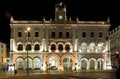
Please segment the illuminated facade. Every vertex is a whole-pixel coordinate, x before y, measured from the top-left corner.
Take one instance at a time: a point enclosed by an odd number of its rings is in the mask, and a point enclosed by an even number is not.
[[[10,23],[11,29],[10,49],[10,54],[11,64],[15,64],[15,69],[27,69],[25,68],[35,69],[39,69],[44,70],[49,69],[66,70],[70,70],[78,69],[76,70],[85,69],[110,69],[111,67],[111,62],[110,57],[108,53],[109,47],[109,41],[105,38],[108,37],[108,30],[110,26],[109,20],[103,21],[81,21],[77,18],[73,21],[71,18],[67,19],[66,12],[66,5],[64,4],[57,4],[55,7],[55,19],[45,20],[45,18],[44,17],[42,21],[33,21],[15,20],[11,17],[11,25]],[[30,31],[25,32],[28,27],[31,27]],[[27,66],[27,58],[28,58],[28,63],[28,67]],[[28,57],[26,56],[28,52]]]
[[[0,69],[8,67],[7,66],[7,45],[4,43],[0,42]]]
[[[120,25],[114,29],[110,31],[110,43],[111,57],[112,62],[111,60],[112,64],[112,65],[114,68],[118,68],[119,66],[119,61],[120,63],[119,59],[120,60],[119,54],[120,56],[120,44],[119,46],[120,40]]]

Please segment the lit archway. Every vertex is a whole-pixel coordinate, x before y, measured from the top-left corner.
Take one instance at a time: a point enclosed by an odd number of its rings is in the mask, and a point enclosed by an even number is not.
[[[63,59],[63,66],[64,70],[72,70],[72,64],[73,62],[71,58],[69,57],[67,57]]]
[[[32,63],[33,65],[32,60],[31,57],[30,59],[29,57],[27,62],[27,57],[25,60],[25,68],[28,69],[26,68],[31,69],[32,69]]]
[[[81,69],[87,69],[88,65],[88,60],[85,58],[84,58],[80,60],[81,64]]]
[[[91,58],[89,61],[89,69],[95,69],[96,61],[94,58]]]
[[[19,69],[23,69],[24,67],[24,62],[23,58],[17,58],[16,61],[16,68]]]
[[[42,65],[42,63],[40,59],[38,58],[34,58],[33,61],[33,68],[36,69],[40,69]]]
[[[104,60],[101,58],[100,57],[97,61],[97,69],[103,69],[104,67],[103,68],[104,64]]]

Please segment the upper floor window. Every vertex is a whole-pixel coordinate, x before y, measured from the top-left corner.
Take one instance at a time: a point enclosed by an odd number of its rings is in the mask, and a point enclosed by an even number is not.
[[[103,33],[101,32],[99,32],[99,37],[103,37]]]
[[[63,46],[64,45],[60,44],[58,46],[59,51],[62,52],[63,50]]]
[[[97,47],[98,51],[102,51],[103,49],[103,43],[99,43]]]
[[[22,32],[18,32],[18,37],[22,37]]]
[[[52,32],[52,38],[56,37],[55,36],[55,32]]]
[[[51,50],[54,51],[56,50],[56,45],[54,44],[51,45]]]
[[[87,50],[87,44],[86,43],[82,43],[81,45],[81,49],[84,51]]]
[[[66,38],[69,38],[70,36],[69,32],[66,32]]]
[[[91,35],[89,36],[94,37],[94,32],[91,32]]]
[[[28,32],[27,36],[30,37],[30,32]]]
[[[27,44],[26,49],[27,50],[31,50],[32,49],[30,44]]]
[[[59,32],[59,38],[62,38],[62,32]]]
[[[23,49],[23,45],[21,44],[19,44],[17,49],[18,51],[22,51]]]
[[[35,32],[35,37],[39,37],[39,32]]]
[[[68,51],[70,50],[70,45],[68,44],[65,45],[65,50]]]
[[[89,45],[90,51],[94,51],[95,49],[95,44],[94,43],[90,43],[90,47]]]
[[[82,32],[82,37],[86,37],[86,32]]]
[[[39,50],[40,49],[39,44],[36,44],[34,48],[34,50]]]

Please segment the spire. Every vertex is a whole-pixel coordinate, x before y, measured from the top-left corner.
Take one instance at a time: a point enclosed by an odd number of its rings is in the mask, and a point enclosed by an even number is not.
[[[70,15],[69,21],[71,21],[71,17]]]
[[[56,5],[56,12],[58,10],[62,10],[66,11],[66,6],[64,2],[58,2]]]
[[[107,22],[110,23],[110,19],[108,15]]]
[[[45,21],[45,17],[43,17],[43,21]]]
[[[78,17],[77,16],[76,21],[79,21]]]
[[[61,2],[60,1],[59,6],[62,6],[63,3]]]
[[[14,18],[13,20],[13,16],[11,16],[10,21],[11,22],[13,22]]]

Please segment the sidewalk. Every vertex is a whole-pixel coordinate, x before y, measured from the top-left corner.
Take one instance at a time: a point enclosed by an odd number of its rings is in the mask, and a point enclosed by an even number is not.
[[[44,76],[46,75],[46,77],[46,78],[44,78],[45,79],[49,79],[49,78],[47,78],[48,77],[56,76],[55,77],[57,76],[58,77],[56,78],[50,78],[50,79],[59,79],[59,78],[62,79],[98,79],[96,78],[100,79],[98,78],[107,79],[116,79],[114,73],[115,75],[115,71],[117,70],[86,70],[72,71],[63,71],[49,70],[51,71],[47,70],[49,71],[34,70],[29,70],[29,72],[28,77],[26,72],[25,70],[20,70],[19,72],[19,69],[15,75],[14,72],[2,72],[4,71],[0,72],[0,79],[13,79],[14,76],[14,79],[18,78],[19,76],[19,79],[25,79],[25,78],[28,79],[30,78],[27,78],[31,76],[31,78],[29,79],[33,78],[31,79],[34,79],[34,78],[34,76],[42,76],[38,78],[36,78],[35,79],[40,79],[39,78],[44,79],[42,78],[44,77],[41,75],[45,75]],[[61,78],[59,77],[56,75],[62,76],[64,76],[64,78]],[[23,76],[24,78],[22,78]]]

